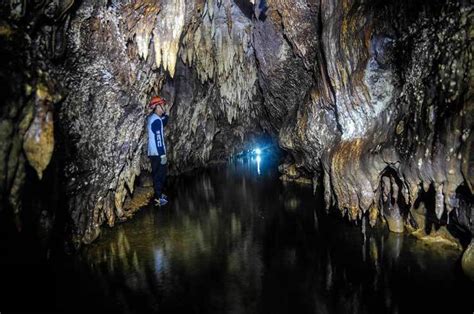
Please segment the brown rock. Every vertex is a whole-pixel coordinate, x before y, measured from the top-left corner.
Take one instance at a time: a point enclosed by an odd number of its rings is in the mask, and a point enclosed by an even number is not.
[[[472,240],[470,244],[464,253],[462,259],[462,267],[465,274],[473,281],[474,281],[474,243]]]
[[[35,97],[35,114],[33,120],[24,137],[23,148],[28,161],[30,164],[36,171],[41,180],[43,173],[51,160],[54,149],[54,123],[53,114],[51,106],[53,99],[46,85],[38,84]]]

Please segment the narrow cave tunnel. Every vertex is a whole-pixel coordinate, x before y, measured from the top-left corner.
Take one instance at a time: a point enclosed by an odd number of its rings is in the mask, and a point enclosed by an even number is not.
[[[0,297],[0,312],[43,311],[79,312],[95,310],[131,313],[151,312],[244,313],[400,313],[425,312],[474,313],[474,181],[473,100],[474,6],[470,0],[413,1],[347,0],[99,0],[1,0],[0,5],[0,231],[0,280],[4,291]],[[159,189],[166,169],[166,183]]]

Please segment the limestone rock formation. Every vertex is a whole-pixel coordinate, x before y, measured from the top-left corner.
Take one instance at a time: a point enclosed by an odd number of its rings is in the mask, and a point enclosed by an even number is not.
[[[54,101],[53,97],[45,85],[39,84],[36,88],[36,93],[34,97],[35,109],[34,118],[24,136],[23,148],[28,161],[36,171],[40,179],[43,177],[43,172],[51,161],[54,148],[54,129],[53,110],[51,105]]]
[[[22,208],[21,194],[26,175],[25,163],[27,159],[41,177],[51,160],[54,148],[54,132],[55,106],[61,99],[61,85],[56,83],[59,78],[48,76],[54,67],[54,62],[62,58],[65,52],[65,33],[69,26],[70,14],[75,4],[75,0],[59,1],[28,1],[13,0],[0,2],[0,51],[2,58],[0,70],[0,86],[2,97],[0,111],[0,211],[9,207],[18,217]]]
[[[472,203],[473,175],[473,103],[472,99],[473,7],[469,1],[393,1],[297,0],[292,2],[277,0],[222,0],[100,1],[84,0],[79,3],[47,1],[55,10],[49,11],[43,1],[40,9],[22,8],[19,1],[10,1],[10,15],[2,23],[1,39],[7,42],[14,32],[8,26],[19,22],[12,16],[29,14],[49,19],[44,34],[24,43],[30,52],[42,42],[49,44],[53,54],[33,54],[29,58],[44,68],[44,72],[60,86],[55,88],[65,97],[57,110],[66,162],[66,174],[70,231],[76,244],[89,243],[97,237],[103,224],[113,225],[132,216],[134,211],[124,209],[124,202],[133,194],[137,179],[148,167],[144,149],[146,141],[144,129],[145,105],[151,95],[162,94],[171,102],[171,121],[167,134],[171,172],[176,174],[230,156],[264,133],[276,138],[289,157],[284,168],[316,186],[321,181],[328,209],[336,209],[351,220],[369,219],[372,225],[382,218],[394,232],[420,228],[413,217],[422,212],[429,227],[453,226],[469,238],[474,232]],[[8,138],[13,131],[19,139],[25,134],[17,130],[21,119],[8,117],[7,111],[2,111],[1,137]],[[24,93],[12,100],[12,108],[22,108]],[[2,172],[2,191],[11,191],[11,183]],[[45,153],[36,169],[44,169],[48,157]],[[27,65],[17,61],[16,69],[25,69]],[[24,82],[31,80],[18,74],[16,80]],[[14,155],[23,158],[17,147]]]

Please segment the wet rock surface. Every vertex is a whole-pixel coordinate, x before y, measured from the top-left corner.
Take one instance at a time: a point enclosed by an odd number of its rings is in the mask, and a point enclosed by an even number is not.
[[[15,62],[2,66],[2,81],[10,71],[15,74],[9,88],[9,110],[2,109],[1,136],[9,141],[2,142],[1,169],[21,169],[26,156],[39,174],[47,165],[51,146],[45,145],[42,152],[30,148],[21,153],[22,141],[30,142],[35,128],[48,135],[48,126],[30,113],[27,122],[11,111],[29,110],[22,85],[37,86],[35,76],[54,82],[51,93],[59,93],[64,100],[56,110],[66,162],[65,172],[68,196],[68,229],[75,244],[89,243],[98,237],[102,224],[111,226],[132,216],[136,210],[124,205],[133,193],[139,176],[148,170],[145,152],[145,104],[151,95],[161,93],[173,104],[167,136],[171,172],[175,174],[219,160],[243,149],[264,132],[274,137],[288,154],[285,167],[303,181],[323,184],[326,206],[356,222],[367,215],[372,226],[382,218],[396,232],[420,229],[414,217],[421,204],[429,226],[454,226],[466,247],[473,232],[472,188],[473,184],[472,20],[473,6],[467,1],[414,1],[380,2],[298,0],[291,4],[279,0],[257,1],[206,0],[198,1],[84,1],[79,3],[47,1],[39,7],[6,6],[1,28],[2,52]],[[2,196],[9,195],[12,208],[19,209],[19,192],[24,176],[20,170],[14,175],[2,170]],[[42,31],[33,33],[26,26],[25,13],[43,22]],[[25,60],[30,60],[42,73],[28,76],[22,71],[30,66]],[[23,45],[24,58],[13,58],[16,45]],[[12,36],[19,36],[20,44],[13,44]],[[38,138],[50,144],[46,135]]]
[[[462,260],[462,265],[464,272],[470,279],[474,281],[474,245],[471,240],[471,243],[466,250],[463,255]]]

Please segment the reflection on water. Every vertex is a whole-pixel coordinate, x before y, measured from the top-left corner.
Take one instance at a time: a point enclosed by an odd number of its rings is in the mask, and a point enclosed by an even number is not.
[[[276,165],[267,157],[236,160],[227,165],[180,178],[172,187],[170,205],[162,209],[146,208],[132,220],[106,232],[99,241],[85,250],[76,266],[94,277],[94,287],[83,287],[94,293],[103,304],[94,306],[126,312],[138,312],[245,313],[412,313],[415,309],[438,312],[444,308],[452,313],[472,313],[472,284],[465,279],[459,271],[459,251],[437,250],[411,238],[368,228],[353,226],[336,217],[326,215],[308,187],[284,186],[277,180]]]

